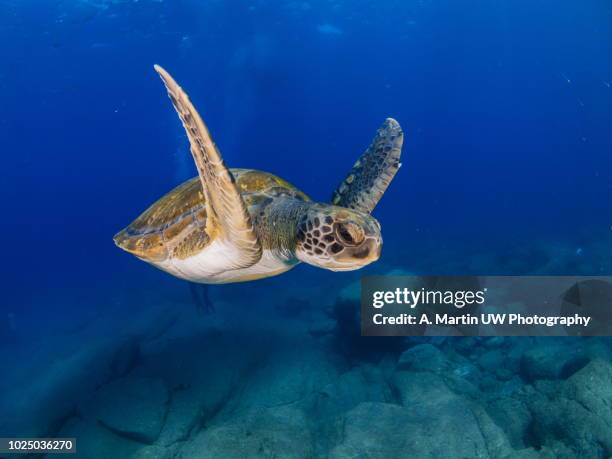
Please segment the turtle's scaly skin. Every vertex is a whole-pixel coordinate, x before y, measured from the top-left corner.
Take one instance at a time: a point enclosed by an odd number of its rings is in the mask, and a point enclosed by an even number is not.
[[[165,195],[147,209],[126,228],[115,236],[115,242],[125,250],[146,261],[157,262],[170,258],[184,260],[204,250],[217,235],[210,233],[211,227],[206,225],[207,219],[205,198],[199,178],[195,177],[183,183]],[[284,228],[270,225],[271,213],[273,209],[272,203],[281,200],[292,206],[310,200],[305,194],[284,180],[270,173],[245,169],[230,169],[242,198],[249,212],[256,232],[263,249],[276,249],[287,246],[283,243],[293,234],[285,234]]]

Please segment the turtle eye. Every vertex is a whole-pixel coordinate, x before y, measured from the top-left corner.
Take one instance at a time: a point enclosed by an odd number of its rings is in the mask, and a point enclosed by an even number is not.
[[[348,246],[355,246],[360,244],[364,239],[364,233],[361,227],[356,224],[352,222],[347,222],[343,223],[339,223],[336,225],[335,232],[338,239],[343,243]]]

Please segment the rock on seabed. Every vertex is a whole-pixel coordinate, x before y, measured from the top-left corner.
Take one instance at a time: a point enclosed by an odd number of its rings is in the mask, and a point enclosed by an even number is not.
[[[103,426],[117,434],[136,441],[149,444],[153,443],[158,437],[162,428],[168,407],[168,390],[160,379],[128,377],[108,384],[99,389],[93,396],[81,409],[84,417],[94,418]]]

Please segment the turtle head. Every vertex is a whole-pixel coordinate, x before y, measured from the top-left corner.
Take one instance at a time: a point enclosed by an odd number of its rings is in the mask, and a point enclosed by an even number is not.
[[[319,267],[335,271],[346,271],[358,269],[376,260],[380,257],[382,246],[382,238],[378,221],[368,214],[346,208],[321,204],[315,204],[307,209],[298,225],[297,232],[296,255],[300,261]]]

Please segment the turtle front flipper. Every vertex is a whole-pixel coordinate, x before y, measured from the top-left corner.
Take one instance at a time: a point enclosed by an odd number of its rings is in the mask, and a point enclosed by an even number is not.
[[[398,122],[391,118],[387,118],[377,133],[371,144],[368,148],[355,163],[349,174],[334,192],[332,198],[332,204],[353,209],[367,213],[371,213],[389,185],[401,165],[400,158],[403,141],[403,132]]]
[[[216,263],[220,271],[250,267],[261,258],[262,250],[244,202],[235,184],[234,178],[226,166],[203,121],[187,95],[168,73],[156,64],[155,69],[163,80],[171,100],[185,129],[190,142],[190,147],[199,175],[206,203],[207,218],[206,225],[206,232],[210,238],[217,240],[227,249],[225,254],[220,253]]]

